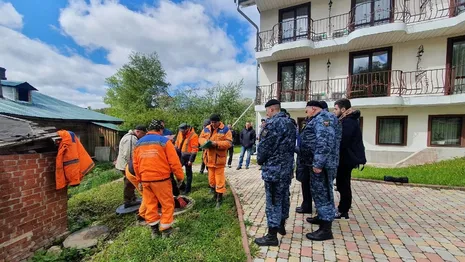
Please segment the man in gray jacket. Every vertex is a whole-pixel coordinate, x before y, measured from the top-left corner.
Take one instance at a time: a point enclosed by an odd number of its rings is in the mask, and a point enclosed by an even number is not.
[[[125,176],[125,169],[128,162],[132,157],[132,153],[138,140],[143,137],[146,133],[146,127],[142,125],[138,125],[134,130],[129,130],[127,134],[124,135],[119,144],[119,150],[117,159],[115,167],[123,174],[124,182],[124,204],[125,208],[140,204],[136,201],[135,188]]]

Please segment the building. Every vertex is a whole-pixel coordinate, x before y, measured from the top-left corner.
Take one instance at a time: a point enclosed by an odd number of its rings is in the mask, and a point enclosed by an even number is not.
[[[81,142],[91,156],[100,155],[104,152],[103,156],[100,160],[113,160],[117,157],[119,141],[123,135],[117,126],[124,122],[121,119],[102,114],[89,109],[82,108],[46,95],[38,92],[36,88],[26,82],[8,81],[5,76],[5,69],[0,68],[0,114],[6,115],[33,121],[42,127],[54,126],[58,130],[63,129],[73,131],[79,138]]]
[[[292,0],[239,0],[240,7],[255,5],[260,13],[260,31],[257,36],[256,57],[259,67],[259,83],[256,89],[256,106],[257,124],[265,115],[264,103],[271,98],[279,99],[283,105],[300,124],[304,120],[306,100],[326,100],[331,107],[338,98],[351,98],[353,107],[360,110],[362,115],[361,124],[368,162],[381,165],[409,165],[465,156],[465,0],[316,0],[312,1]]]
[[[0,261],[23,261],[32,255],[37,249],[47,247],[67,232],[67,189],[55,190],[55,161],[57,150],[54,139],[59,138],[54,129],[42,129],[35,123],[28,121],[0,115],[0,198],[2,202],[0,209]]]

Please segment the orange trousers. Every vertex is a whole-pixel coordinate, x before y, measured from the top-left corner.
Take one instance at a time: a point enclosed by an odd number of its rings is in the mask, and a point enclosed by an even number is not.
[[[212,167],[208,167],[208,173],[209,183],[210,187],[215,188],[217,193],[222,193],[223,195],[226,191],[225,182],[225,172],[224,174],[225,169],[224,167],[218,168]]]
[[[159,227],[161,231],[170,228],[173,223],[174,219],[174,212],[175,206],[172,189],[172,184],[170,179],[160,182],[143,182],[143,198],[145,202],[147,209],[145,215],[146,222],[151,226],[159,224],[161,225]],[[160,203],[162,207],[161,217],[158,212],[158,204]]]
[[[126,172],[126,177],[134,186],[140,194],[142,196],[143,194],[139,189],[137,181],[135,176],[131,175]],[[142,198],[142,201],[139,210],[138,215],[142,217],[143,218],[145,218],[145,214],[147,209],[145,203],[144,198]]]

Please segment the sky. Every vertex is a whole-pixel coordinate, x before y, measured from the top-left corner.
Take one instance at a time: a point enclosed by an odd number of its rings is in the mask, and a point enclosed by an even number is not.
[[[254,51],[256,30],[237,11],[233,0],[57,0],[0,0],[0,67],[5,67],[8,80],[15,81],[26,81],[43,93],[83,107],[102,108],[107,106],[102,102],[107,88],[104,80],[117,72],[121,66],[128,62],[128,57],[131,52],[151,53],[156,51],[167,74],[167,80],[173,89],[197,87],[202,88],[216,84],[244,80],[243,96],[254,97],[256,78]],[[258,25],[259,15],[255,6],[242,9]]]

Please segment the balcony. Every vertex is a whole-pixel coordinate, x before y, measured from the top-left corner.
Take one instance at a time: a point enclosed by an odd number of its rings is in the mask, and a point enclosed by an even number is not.
[[[445,68],[406,72],[398,70],[364,73],[341,78],[331,78],[323,80],[302,81],[297,84],[277,82],[270,85],[260,86],[256,87],[256,105],[262,105],[271,99],[277,99],[283,102],[305,102],[311,100],[317,100],[334,101],[343,98],[347,98],[351,99],[358,98],[388,97],[393,96],[403,97],[433,95],[442,95],[465,94],[465,65],[449,69]],[[282,87],[294,85],[293,90]]]
[[[259,32],[258,36],[258,40],[256,48],[257,52],[266,51],[279,44],[305,39],[315,42],[340,38],[346,36],[359,29],[397,22],[408,24],[418,23],[456,16],[465,11],[465,0],[434,0],[422,1],[417,0],[413,1],[404,1],[403,5],[399,5],[396,0],[396,6],[371,8],[367,8],[367,5],[358,5],[347,13],[316,20],[306,17],[302,17],[292,20],[288,20],[277,24],[270,30]]]

